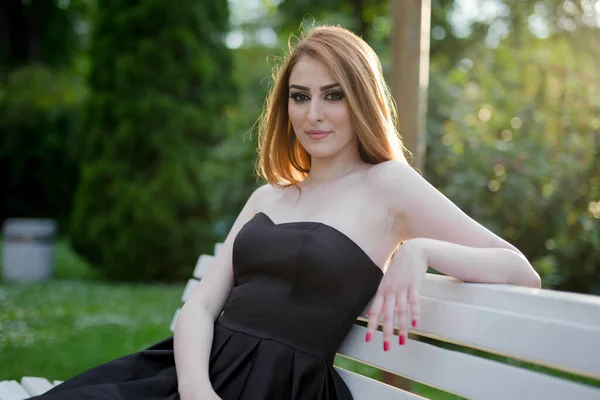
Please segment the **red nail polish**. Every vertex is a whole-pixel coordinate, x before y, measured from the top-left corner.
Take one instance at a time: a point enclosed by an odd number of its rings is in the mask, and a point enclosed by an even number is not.
[[[399,341],[400,345],[404,345],[406,341],[406,340],[405,336],[401,335],[400,334]]]
[[[385,341],[384,342],[384,351],[388,351],[390,346],[389,347],[389,342]]]
[[[367,333],[366,336],[365,341],[368,342],[371,340],[371,333]]]
[[[412,327],[416,327],[417,323],[416,320],[412,320]]]

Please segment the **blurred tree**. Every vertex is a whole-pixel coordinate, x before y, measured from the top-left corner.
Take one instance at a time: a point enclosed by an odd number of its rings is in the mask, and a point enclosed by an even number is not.
[[[79,29],[86,20],[89,0],[72,5],[64,1],[33,0],[29,1],[8,0],[0,3],[0,145],[0,174],[3,178],[4,194],[0,200],[0,221],[10,217],[51,217],[57,219],[60,225],[65,225],[70,214],[73,195],[78,182],[77,163],[74,157],[79,116],[85,97],[85,84],[73,64],[74,60],[81,58],[84,35]]]
[[[9,70],[21,66],[35,63],[51,66],[65,66],[70,62],[78,49],[80,44],[80,36],[74,27],[86,10],[86,2],[76,2],[80,4],[71,6],[69,2],[50,0],[32,0],[28,1],[16,0],[4,0],[0,5],[0,30],[4,39],[0,43],[0,65],[5,73]]]
[[[85,100],[86,92],[85,85],[81,78],[40,65],[32,65],[14,70],[5,82],[0,82],[0,174],[5,195],[0,197],[0,221],[6,218],[23,217],[34,218],[51,217],[57,220],[60,225],[66,224],[71,210],[73,194],[78,183],[78,169],[76,153],[80,112]]]
[[[212,216],[216,223],[216,232],[222,238],[226,235],[241,209],[254,189],[263,183],[254,173],[257,146],[255,124],[263,106],[267,92],[272,83],[270,76],[271,68],[277,64],[284,52],[284,46],[273,29],[277,20],[276,5],[272,2],[255,3],[242,0],[230,0],[232,29],[228,36],[234,49],[234,79],[240,90],[237,104],[228,115],[232,128],[231,133],[216,146],[204,163],[202,178],[205,185],[213,188],[207,196]]]
[[[81,183],[76,195],[71,237],[75,249],[93,264],[102,269],[108,278],[122,280],[166,280],[187,278],[198,254],[212,251],[215,239],[208,214],[206,193],[214,189],[202,186],[202,166],[212,147],[227,135],[228,123],[225,117],[235,97],[235,88],[231,80],[232,58],[223,41],[228,25],[227,2],[212,2],[151,0],[139,3],[99,0],[91,42],[90,99],[86,115],[85,144],[81,157]]]
[[[269,71],[269,64],[267,58],[273,50],[269,47],[253,44],[237,49],[234,54],[235,67],[234,72],[234,80],[241,89],[239,98],[235,109],[228,114],[232,128],[230,134],[215,146],[209,157],[204,160],[202,179],[206,187],[213,188],[206,194],[212,218],[216,222],[217,234],[224,237],[250,195],[254,189],[263,183],[254,173],[256,157],[257,140],[253,129],[254,124],[260,113],[269,85],[268,75]],[[249,70],[248,65],[254,66]]]
[[[304,1],[284,0],[279,5],[279,11],[281,14],[282,28],[288,32],[290,31],[295,32],[306,17],[311,16],[321,23],[328,23],[339,24],[351,30],[367,40],[371,38],[372,32],[377,18],[386,15],[389,9],[389,0],[327,0],[316,3],[311,1]]]
[[[283,0],[273,12],[277,11],[277,28],[285,41],[290,33],[298,34],[300,27],[305,28],[309,27],[315,22],[327,24],[338,24],[351,30],[365,39],[379,55],[385,71],[389,71],[390,55],[390,38],[392,26],[390,3],[388,0],[327,0],[318,2]],[[454,10],[455,0],[431,0],[431,29],[432,35],[430,44],[431,62],[448,68],[457,62],[462,56],[463,51],[469,47],[486,30],[487,26],[481,23],[473,24],[476,34],[465,37],[458,37],[450,24],[449,16]]]
[[[490,28],[478,42],[473,44],[458,63],[449,70],[432,63],[429,121],[428,179],[473,217],[513,243],[525,253],[541,273],[546,286],[585,292],[600,292],[600,266],[596,255],[600,250],[597,242],[598,214],[590,204],[598,200],[598,145],[600,122],[600,80],[597,75],[598,52],[591,51],[600,45],[597,27],[582,23],[562,26],[551,11],[559,2],[549,0],[545,2],[506,2],[506,11],[489,21]],[[562,9],[571,2],[562,1]]]

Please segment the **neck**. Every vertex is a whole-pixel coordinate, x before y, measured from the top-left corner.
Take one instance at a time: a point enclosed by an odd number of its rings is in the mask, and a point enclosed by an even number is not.
[[[307,176],[303,182],[305,184],[315,184],[331,182],[364,167],[365,163],[361,158],[357,150],[356,152],[346,152],[327,158],[312,157],[311,162],[311,168]]]

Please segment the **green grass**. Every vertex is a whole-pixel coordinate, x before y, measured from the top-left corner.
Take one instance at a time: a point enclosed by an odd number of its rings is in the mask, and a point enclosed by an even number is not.
[[[169,335],[169,325],[174,312],[180,302],[183,285],[170,286],[164,285],[143,286],[127,285],[115,286],[99,282],[53,281],[48,283],[30,284],[0,284],[0,302],[3,306],[0,310],[0,380],[17,379],[24,375],[43,376],[52,379],[64,380],[91,367],[132,352],[138,351]]]
[[[126,285],[110,284],[99,280],[100,274],[72,251],[67,241],[59,240],[56,246],[54,280],[38,283],[0,283],[0,380],[17,379],[25,375],[42,376],[52,379],[63,380],[96,365],[142,349],[170,335],[169,326],[175,310],[179,306],[184,284],[170,285]]]

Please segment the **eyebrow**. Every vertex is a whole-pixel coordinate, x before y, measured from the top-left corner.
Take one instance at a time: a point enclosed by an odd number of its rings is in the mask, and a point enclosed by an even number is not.
[[[324,91],[331,88],[341,86],[337,83],[333,83],[333,84],[326,85],[321,87],[320,90],[320,91]],[[306,91],[310,91],[310,88],[305,86],[297,85],[294,84],[289,87],[291,89],[293,88]]]

